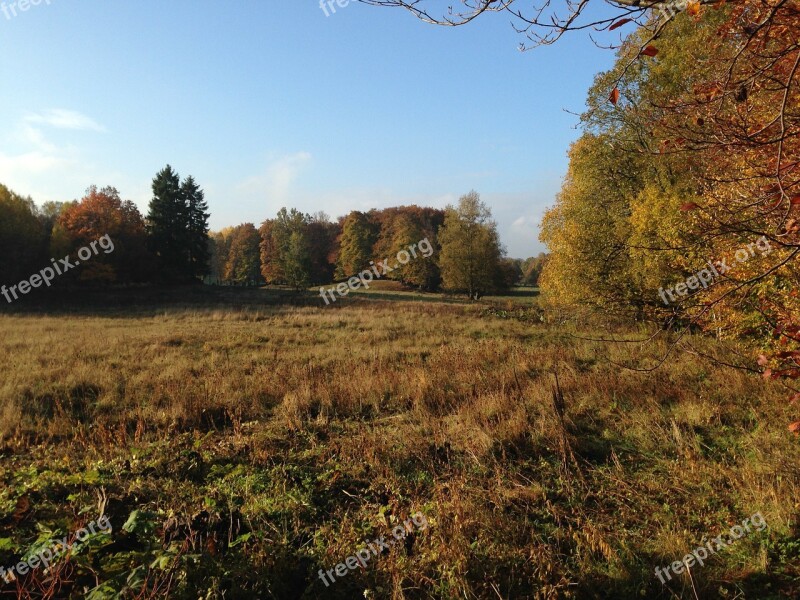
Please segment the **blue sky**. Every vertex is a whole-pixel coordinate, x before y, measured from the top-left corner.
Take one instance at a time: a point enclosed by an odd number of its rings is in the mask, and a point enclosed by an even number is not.
[[[495,14],[461,29],[428,26],[404,12],[352,3],[326,17],[316,0],[246,0],[238,3],[203,0],[48,0],[40,4],[9,18],[0,10],[0,75],[4,83],[4,110],[0,112],[0,182],[38,201],[79,199],[89,185],[112,185],[146,212],[152,176],[168,162],[183,176],[192,174],[205,190],[212,214],[211,229],[272,218],[282,205],[336,217],[355,209],[411,204],[442,207],[474,188],[492,209],[510,256],[526,257],[541,252],[537,224],[544,209],[552,204],[566,170],[568,145],[577,137],[576,118],[564,110],[580,111],[594,75],[612,64],[614,53],[596,48],[585,34],[572,34],[556,45],[521,53],[508,16]]]

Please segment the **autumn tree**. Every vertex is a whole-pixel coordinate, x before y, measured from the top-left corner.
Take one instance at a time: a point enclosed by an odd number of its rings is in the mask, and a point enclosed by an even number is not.
[[[705,329],[722,338],[752,339],[763,350],[758,363],[768,377],[800,378],[800,304],[797,299],[800,216],[800,101],[795,80],[800,64],[800,14],[783,3],[744,3],[718,10],[698,8],[694,14],[679,15],[655,43],[647,29],[636,31],[623,46],[614,69],[599,76],[589,96],[587,113],[583,117],[585,133],[571,151],[570,170],[555,207],[545,215],[541,236],[553,252],[542,276],[543,290],[552,301],[591,305],[603,310],[635,311],[638,317],[660,319],[667,331],[677,330],[676,344],[687,326]]]
[[[229,248],[224,273],[224,281],[238,285],[257,285],[263,281],[261,274],[260,249],[261,237],[253,224],[246,223],[232,229],[229,236]]]
[[[109,186],[101,189],[91,185],[80,202],[67,205],[60,213],[53,228],[51,247],[54,255],[74,254],[78,250],[105,236],[111,237],[114,247],[113,252],[101,252],[83,266],[79,273],[80,279],[110,282],[144,282],[151,274],[151,264],[147,246],[145,226],[142,216],[135,204],[129,200],[123,201],[115,188]]]
[[[445,211],[444,225],[439,234],[439,242],[441,246],[440,265],[444,288],[454,291],[466,292],[469,297],[476,299],[496,289],[497,275],[503,251],[499,241],[496,224],[491,217],[491,211],[481,200],[477,192],[473,191],[459,199],[458,207],[448,206]]]
[[[278,242],[279,235],[276,230],[276,221],[272,219],[263,222],[259,229],[259,233],[261,238],[260,247],[261,270],[262,276],[267,284],[279,284],[285,281],[280,249]]]
[[[378,228],[367,214],[357,211],[353,211],[345,219],[342,225],[342,232],[339,243],[339,252],[336,270],[336,278],[343,279],[352,276],[369,267],[370,261],[374,260],[373,247],[377,239]]]
[[[441,277],[438,264],[438,231],[444,222],[444,212],[437,209],[419,207],[414,205],[389,208],[370,212],[370,219],[379,226],[377,240],[373,247],[375,256],[385,259],[389,259],[423,240],[429,240],[432,252],[428,257],[420,253],[412,260],[387,274],[387,278],[393,279],[421,290],[431,291],[437,289],[441,281]]]

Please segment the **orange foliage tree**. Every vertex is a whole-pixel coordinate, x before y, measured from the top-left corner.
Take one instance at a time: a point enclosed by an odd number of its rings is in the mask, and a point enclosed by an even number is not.
[[[107,235],[113,240],[114,250],[107,254],[103,251],[84,264],[80,272],[80,279],[110,282],[141,282],[152,276],[152,262],[147,250],[147,241],[144,221],[137,207],[130,201],[123,201],[115,187],[106,187],[102,189],[92,186],[80,202],[70,205],[59,215],[54,228],[51,245],[54,256],[73,255],[79,249]]]

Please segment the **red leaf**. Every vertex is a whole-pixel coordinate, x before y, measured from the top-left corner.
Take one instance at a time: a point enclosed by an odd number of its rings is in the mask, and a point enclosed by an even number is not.
[[[800,195],[796,195],[790,199],[790,205],[794,206],[796,205],[800,205]]]
[[[762,377],[765,379],[770,379],[772,375],[772,371],[771,369],[767,369],[762,373]]]
[[[617,21],[610,26],[608,30],[612,31],[632,21],[633,20],[629,18],[625,18],[618,21]]]
[[[800,435],[800,421],[795,422],[789,425],[789,430],[797,435]]]
[[[681,205],[680,210],[683,211],[689,211],[694,210],[699,208],[699,205],[693,202],[688,202],[690,203],[685,203]]]
[[[618,102],[620,97],[620,92],[619,90],[616,86],[612,91],[609,97],[609,99],[615,106]]]
[[[759,355],[758,360],[757,362],[759,366],[763,366],[767,365],[769,361],[767,357],[766,356],[762,354],[763,355]]]
[[[655,57],[659,52],[659,50],[653,46],[649,45],[643,49],[640,54],[646,56],[651,57]]]

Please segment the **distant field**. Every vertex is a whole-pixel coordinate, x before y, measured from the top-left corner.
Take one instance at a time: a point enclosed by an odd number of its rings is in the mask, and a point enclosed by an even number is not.
[[[543,324],[531,288],[477,305],[439,295],[414,294],[385,283],[326,308],[315,294],[240,289],[98,292],[74,302],[45,297],[0,316],[0,567],[15,565],[54,538],[69,535],[106,513],[114,532],[92,536],[45,571],[41,567],[11,583],[0,582],[0,598],[394,598],[694,598],[693,587],[700,598],[792,598],[800,587],[800,545],[796,523],[800,504],[800,444],[785,428],[791,414],[783,391],[762,379],[718,368],[685,351],[651,374],[625,370],[614,364],[663,355],[665,344],[611,344],[576,339],[573,326]],[[663,586],[653,573],[759,511],[769,527],[753,532]],[[419,511],[428,524],[326,587],[318,572],[330,570]],[[713,341],[693,338],[694,347],[708,354],[722,351]],[[609,333],[580,326],[581,337]],[[563,397],[553,394],[557,372]]]

